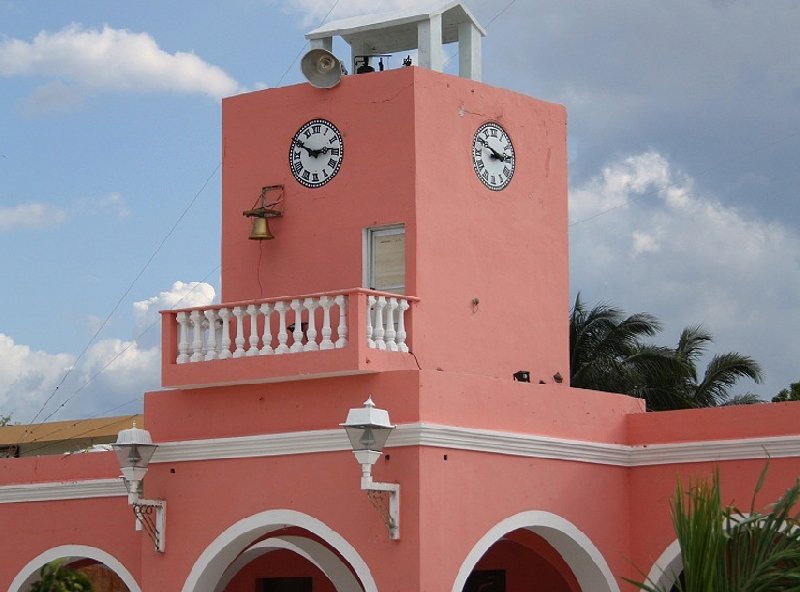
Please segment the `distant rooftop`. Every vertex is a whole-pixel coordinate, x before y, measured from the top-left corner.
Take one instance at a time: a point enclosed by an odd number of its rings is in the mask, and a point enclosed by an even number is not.
[[[133,420],[141,428],[145,422],[142,415],[123,416],[73,420],[23,425],[11,425],[0,427],[0,459],[4,456],[30,456],[56,454],[86,450],[97,444],[107,444],[115,442],[118,432],[131,427]]]
[[[459,76],[480,80],[481,74],[481,38],[487,33],[467,8],[457,1],[451,1],[427,10],[416,9],[397,11],[354,17],[332,21],[305,34],[312,48],[321,48],[332,52],[332,37],[339,36],[351,46],[351,62],[354,73],[356,68],[356,57],[394,53],[418,49],[417,65],[441,72],[444,64],[442,45],[455,42],[459,43]]]

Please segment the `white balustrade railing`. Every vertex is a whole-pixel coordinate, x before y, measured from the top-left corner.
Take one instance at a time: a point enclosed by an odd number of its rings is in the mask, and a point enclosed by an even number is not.
[[[353,297],[366,297],[366,341],[369,348],[399,352],[410,352],[406,340],[406,311],[410,308],[409,299],[361,290],[351,294],[317,295],[287,299],[272,299],[226,306],[216,305],[173,312],[177,326],[177,364],[254,356],[290,354],[345,348],[348,344],[349,329],[347,312],[349,299]]]

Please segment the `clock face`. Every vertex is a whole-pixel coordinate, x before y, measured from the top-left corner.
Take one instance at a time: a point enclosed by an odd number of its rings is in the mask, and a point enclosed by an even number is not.
[[[488,122],[479,127],[474,136],[472,148],[473,165],[476,174],[482,183],[491,190],[499,191],[505,188],[510,182],[513,176],[515,168],[515,157],[513,145],[509,136],[499,124],[492,122]]]
[[[289,165],[295,179],[304,186],[312,188],[318,188],[329,182],[339,171],[343,158],[343,141],[341,133],[331,122],[323,119],[313,119],[302,126],[293,137],[289,152]]]

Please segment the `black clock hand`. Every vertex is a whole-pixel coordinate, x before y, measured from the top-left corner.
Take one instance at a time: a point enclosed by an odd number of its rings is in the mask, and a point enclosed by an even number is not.
[[[304,149],[309,155],[310,156],[316,156],[315,151],[306,146],[301,140],[295,140],[295,144]]]
[[[495,149],[485,140],[478,135],[478,140],[491,152],[490,157],[491,158],[499,160],[502,162],[504,162],[511,157],[505,154],[502,154]]]

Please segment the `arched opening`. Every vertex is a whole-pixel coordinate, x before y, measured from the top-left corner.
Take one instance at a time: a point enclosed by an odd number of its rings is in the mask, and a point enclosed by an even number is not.
[[[661,554],[652,567],[646,581],[654,583],[661,588],[668,588],[674,586],[682,573],[683,567],[680,546],[677,538]]]
[[[462,564],[452,588],[452,592],[512,592],[529,589],[531,581],[541,588],[554,592],[579,592],[586,589],[595,592],[618,592],[619,588],[604,558],[588,537],[567,520],[548,512],[532,511],[521,513],[503,520],[487,532],[472,549]]]
[[[526,529],[519,529],[506,534],[489,548],[474,567],[464,587],[464,592],[503,592],[529,589],[533,581],[537,588],[551,592],[580,592],[576,578],[564,560],[552,546],[542,537]]]
[[[97,548],[79,545],[67,545],[50,549],[42,553],[30,561],[17,575],[9,587],[9,592],[28,592],[32,584],[40,580],[40,569],[46,564],[58,560],[63,560],[69,568],[83,572],[91,581],[95,592],[141,592],[140,587],[125,566],[111,555]]]
[[[377,588],[368,568],[352,546],[339,535],[317,519],[292,510],[270,510],[241,520],[224,531],[205,549],[195,563],[183,587],[183,592],[235,592],[256,590],[260,592],[304,592],[309,589],[318,592],[377,592]]]

